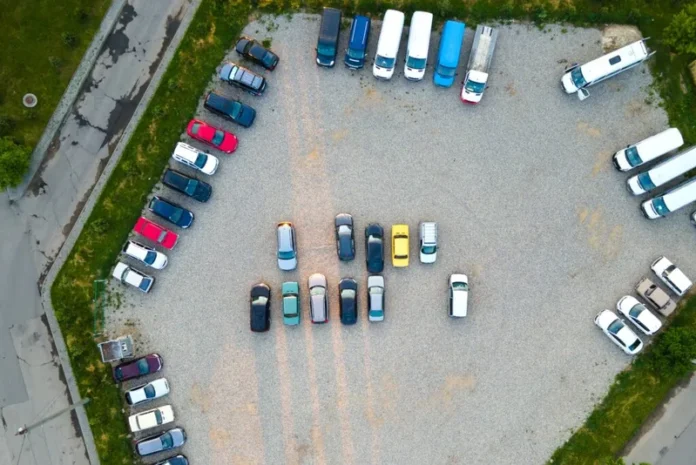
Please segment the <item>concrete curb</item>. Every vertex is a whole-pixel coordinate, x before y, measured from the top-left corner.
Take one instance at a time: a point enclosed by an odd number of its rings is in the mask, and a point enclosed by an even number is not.
[[[70,111],[73,107],[83,85],[90,74],[100,54],[107,39],[115,27],[127,0],[113,0],[102,21],[100,27],[83,57],[61,98],[32,154],[30,169],[19,186],[7,190],[10,200],[17,200],[23,196],[31,181],[41,165],[52,142]]]
[[[50,291],[59,271],[62,267],[81,232],[87,219],[91,213],[107,181],[120,159],[124,150],[157,88],[163,75],[186,32],[202,0],[191,0],[190,5],[182,21],[148,87],[126,128],[114,152],[94,187],[88,200],[50,268],[42,286],[40,290],[41,300],[61,362],[72,401],[77,401],[80,397],[79,390],[73,373],[64,339],[51,302]],[[87,415],[83,405],[75,410],[80,426],[89,459],[92,465],[100,465],[99,458]],[[126,0],[115,0],[124,3]]]

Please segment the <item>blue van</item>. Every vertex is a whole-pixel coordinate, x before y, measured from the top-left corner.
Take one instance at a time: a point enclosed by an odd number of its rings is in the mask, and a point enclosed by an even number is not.
[[[443,87],[450,87],[454,82],[456,70],[458,65],[465,31],[465,24],[458,21],[448,20],[444,26],[440,42],[437,60],[433,77],[433,81],[435,85]]]
[[[353,20],[351,28],[349,43],[345,55],[344,62],[346,67],[353,69],[360,69],[364,67],[365,59],[367,52],[367,46],[369,38],[371,22],[370,18],[360,15],[356,15]]]

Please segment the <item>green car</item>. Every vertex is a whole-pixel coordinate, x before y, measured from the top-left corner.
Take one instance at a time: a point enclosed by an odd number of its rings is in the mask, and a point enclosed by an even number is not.
[[[299,290],[299,286],[297,282],[286,282],[282,284],[282,298],[283,318],[285,325],[298,325],[300,322],[300,311]]]

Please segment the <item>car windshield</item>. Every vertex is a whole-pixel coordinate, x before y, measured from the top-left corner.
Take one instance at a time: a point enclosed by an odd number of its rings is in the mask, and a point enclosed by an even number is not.
[[[160,437],[163,449],[169,449],[173,447],[173,439],[170,433],[165,433],[161,438]]]
[[[142,359],[137,362],[137,367],[140,374],[145,374],[149,373],[149,365],[147,360],[146,359]]]
[[[456,282],[452,284],[453,289],[456,290],[461,290],[465,291],[468,290],[468,284],[463,282]]]
[[[174,208],[169,216],[169,218],[172,222],[177,223],[180,221],[183,214],[183,210],[179,208]]]
[[[423,253],[428,255],[436,252],[436,246],[423,246],[421,250],[422,252]]]
[[[286,251],[278,251],[278,258],[285,260],[288,260],[294,258],[295,254],[294,251],[290,250]]]
[[[157,255],[158,254],[154,251],[147,251],[147,252],[143,260],[146,264],[151,265],[155,262]]]
[[[216,130],[212,139],[212,143],[217,146],[219,146],[222,144],[225,135],[223,131],[219,130]]]
[[[347,53],[347,54],[350,58],[358,60],[362,60],[365,56],[365,52],[348,48]]]
[[[265,306],[268,301],[268,298],[264,296],[258,296],[254,298],[252,302],[254,305],[258,305]]]
[[[391,58],[383,57],[379,55],[377,55],[375,61],[375,65],[379,67],[384,68],[390,69],[394,67],[395,63],[395,58]]]
[[[194,123],[191,128],[192,135],[193,134],[197,134],[201,126],[201,124],[199,123]]]
[[[155,397],[156,393],[155,388],[150,384],[149,384],[145,386],[143,390],[146,398],[151,399]]]
[[[456,69],[442,65],[437,66],[437,73],[443,76],[448,77],[453,77],[455,74]]]
[[[656,188],[655,184],[652,182],[649,172],[646,172],[641,173],[637,176],[637,180],[639,185],[643,190],[648,191]]]
[[[230,116],[234,119],[240,118],[239,117],[241,113],[242,107],[242,106],[240,102],[236,101],[232,103],[230,114]]]
[[[319,286],[316,286],[310,289],[310,295],[316,296],[320,296],[324,295],[324,290],[323,288]]]
[[[641,342],[639,339],[635,339],[637,340],[632,344],[629,347],[630,350],[633,351],[637,349],[640,346]]]
[[[581,70],[581,67],[577,67],[571,71],[571,78],[576,88],[581,88],[587,84],[587,82],[584,77]]]
[[[631,167],[634,167],[642,163],[642,161],[639,156],[637,150],[635,146],[630,146],[632,147],[628,147],[625,151],[625,155],[628,162]]]
[[[333,45],[319,44],[317,48],[317,53],[324,56],[334,56],[336,52],[335,53],[335,48]]]
[[[354,299],[356,294],[355,290],[351,289],[346,289],[342,291],[341,292],[341,297],[344,298]]]
[[[657,197],[652,200],[652,203],[653,207],[657,213],[663,216],[667,215],[670,211],[668,207],[666,205],[663,197]]]
[[[197,167],[202,169],[205,165],[208,159],[207,155],[203,153],[199,153],[196,159],[195,164]]]
[[[406,66],[413,69],[425,69],[426,65],[426,59],[424,58],[420,58],[408,57],[406,61]]]
[[[266,66],[270,66],[274,64],[275,58],[273,54],[269,52],[266,52],[262,59],[262,61]]]
[[[189,196],[193,196],[195,194],[197,187],[199,183],[197,180],[189,180],[186,186],[185,191]]]
[[[618,333],[624,326],[621,322],[621,321],[617,319],[609,325],[608,330],[610,332],[613,334],[618,334]]]
[[[642,304],[637,304],[630,309],[629,314],[632,318],[638,318],[645,308]]]
[[[482,94],[485,88],[485,83],[481,83],[470,80],[467,80],[465,87],[466,91],[477,94]]]

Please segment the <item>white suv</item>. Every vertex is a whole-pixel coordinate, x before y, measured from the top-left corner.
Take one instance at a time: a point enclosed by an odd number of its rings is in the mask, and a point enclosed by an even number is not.
[[[652,263],[651,268],[656,275],[677,295],[682,296],[688,292],[688,291],[693,285],[692,281],[666,257],[662,256]]]
[[[129,426],[132,433],[146,430],[170,423],[174,421],[174,412],[170,404],[150,410],[132,415],[128,418]]]
[[[182,142],[178,142],[172,156],[174,160],[187,166],[193,169],[201,172],[207,175],[213,175],[216,171],[220,161],[214,156],[201,151],[194,147]]]
[[[118,262],[114,268],[112,276],[122,282],[128,284],[137,288],[144,293],[148,293],[154,283],[155,278],[147,275],[130,267],[126,264],[122,262]]]

